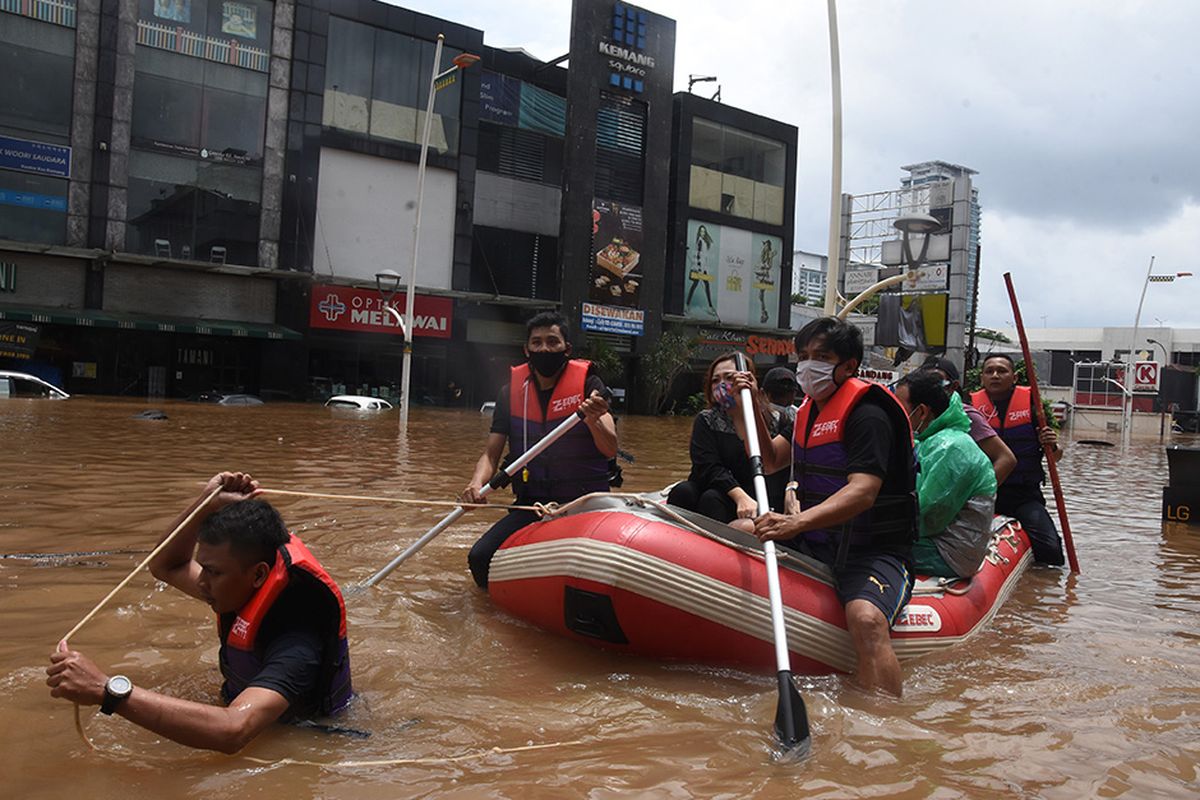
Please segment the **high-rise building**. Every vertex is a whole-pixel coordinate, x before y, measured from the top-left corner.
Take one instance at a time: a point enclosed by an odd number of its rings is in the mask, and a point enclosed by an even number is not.
[[[925,185],[949,181],[959,177],[978,175],[977,171],[965,166],[938,160],[933,160],[901,166],[909,175],[901,179],[901,189],[908,190]],[[978,255],[980,239],[981,213],[977,189],[973,181],[970,195],[967,280],[969,299],[966,324],[969,330],[972,326],[975,307],[974,299],[978,285]]]
[[[828,264],[827,256],[798,250],[793,255],[792,296],[799,295],[804,297],[808,305],[823,306],[825,296]]]

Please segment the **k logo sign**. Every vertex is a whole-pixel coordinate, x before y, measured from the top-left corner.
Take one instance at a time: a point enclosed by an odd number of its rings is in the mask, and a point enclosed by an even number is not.
[[[346,306],[336,294],[329,294],[318,304],[318,308],[327,320],[332,323],[337,321],[346,310]]]
[[[1140,392],[1155,393],[1159,391],[1160,381],[1160,366],[1157,362],[1149,361],[1140,361],[1135,363],[1134,370],[1134,381],[1133,392]]]

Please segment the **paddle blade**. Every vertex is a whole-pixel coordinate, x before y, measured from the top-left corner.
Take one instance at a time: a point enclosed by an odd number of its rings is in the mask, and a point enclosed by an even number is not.
[[[811,739],[805,703],[793,683],[790,671],[782,670],[777,673],[779,688],[779,699],[775,721],[775,733],[781,745],[788,751],[796,751],[793,755],[805,756],[811,748]]]

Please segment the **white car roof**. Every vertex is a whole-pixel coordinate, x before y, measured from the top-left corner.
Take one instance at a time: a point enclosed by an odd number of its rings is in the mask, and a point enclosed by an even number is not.
[[[27,380],[45,387],[49,388],[54,395],[63,399],[67,399],[71,396],[61,389],[38,377],[27,373],[12,371],[0,370],[0,378],[11,378],[21,380]]]
[[[378,404],[383,408],[391,409],[392,405],[386,400],[377,397],[354,395],[338,395],[330,397],[326,402],[326,406],[332,403],[350,403],[358,405],[361,407],[368,407],[372,404]]]

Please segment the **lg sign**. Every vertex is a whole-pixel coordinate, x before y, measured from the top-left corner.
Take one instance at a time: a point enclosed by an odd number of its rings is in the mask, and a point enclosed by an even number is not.
[[[1140,361],[1135,363],[1134,370],[1134,382],[1133,391],[1140,392],[1155,393],[1159,391],[1160,383],[1160,366],[1157,362],[1149,361]]]

